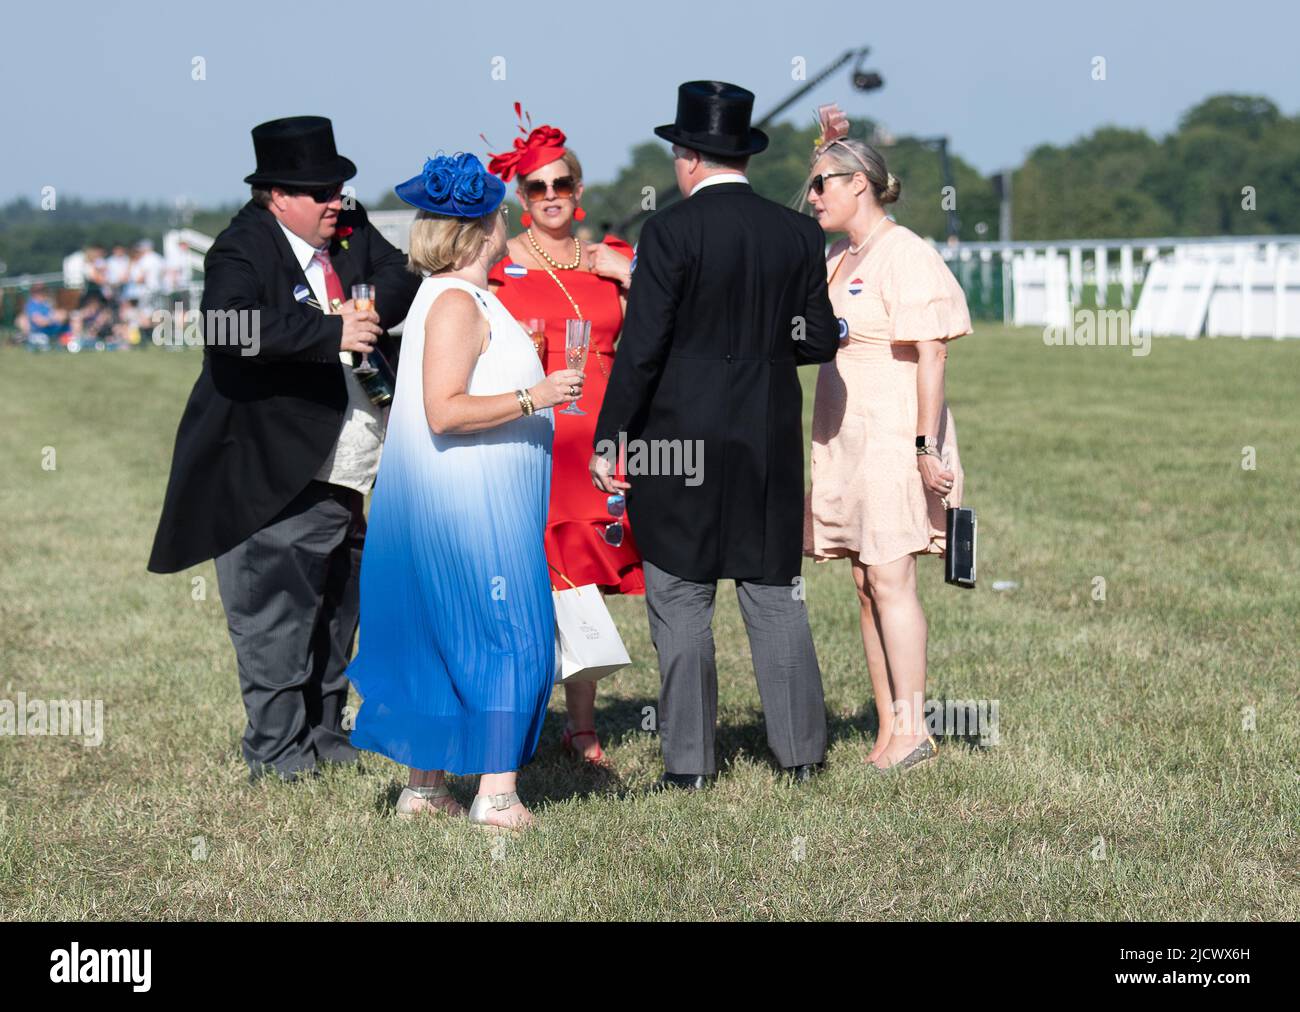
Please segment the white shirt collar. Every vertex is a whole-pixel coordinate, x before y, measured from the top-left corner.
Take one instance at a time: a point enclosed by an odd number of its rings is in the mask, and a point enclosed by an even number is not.
[[[711,185],[726,183],[750,183],[744,173],[734,172],[725,172],[707,177],[695,185],[688,196],[693,196],[700,190]]]
[[[317,248],[313,247],[300,237],[287,228],[284,224],[277,219],[277,222],[288,240],[301,268],[305,271],[318,251]]]

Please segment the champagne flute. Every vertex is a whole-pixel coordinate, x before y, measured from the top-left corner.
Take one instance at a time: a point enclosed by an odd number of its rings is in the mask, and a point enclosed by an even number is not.
[[[566,341],[565,346],[567,368],[580,372],[584,371],[589,346],[591,321],[586,319],[566,319]],[[588,414],[577,406],[576,399],[559,411],[560,414],[583,415]]]
[[[395,378],[389,365],[376,350],[374,359],[368,354],[352,353],[353,373],[372,403],[382,408],[392,402],[395,387]],[[352,300],[358,311],[374,311],[376,294],[374,284],[358,283],[351,287]]]
[[[539,357],[544,359],[545,347],[545,320],[541,318],[528,318],[523,321],[523,325],[530,338]]]
[[[374,301],[374,286],[370,284],[360,283],[352,286],[351,293],[355,308],[360,311],[369,311],[373,309]],[[374,368],[367,355],[354,352],[352,356],[353,370],[359,377],[375,372]]]

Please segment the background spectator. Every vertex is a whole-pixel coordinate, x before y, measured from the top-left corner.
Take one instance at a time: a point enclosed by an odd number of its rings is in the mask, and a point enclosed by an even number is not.
[[[23,310],[22,317],[25,323],[19,328],[26,334],[28,346],[42,349],[47,347],[67,330],[66,315],[54,307],[48,296],[44,284],[37,283],[32,286]]]
[[[151,308],[155,305],[161,291],[164,262],[162,257],[155,251],[151,240],[143,239],[136,243],[131,255],[127,282],[122,293],[124,298],[134,300],[140,307]]]
[[[122,245],[115,245],[105,263],[106,273],[105,282],[114,295],[118,294],[127,281],[130,268],[130,258],[126,247]]]
[[[84,286],[88,247],[73,252],[64,258],[62,263],[63,283],[65,289],[81,290]]]

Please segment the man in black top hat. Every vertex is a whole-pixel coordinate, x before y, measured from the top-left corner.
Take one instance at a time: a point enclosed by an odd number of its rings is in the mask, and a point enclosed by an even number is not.
[[[640,234],[625,322],[595,434],[592,481],[607,492],[627,489],[627,506],[644,560],[647,608],[662,678],[658,721],[665,766],[662,786],[701,787],[715,774],[716,673],[711,625],[717,579],[735,579],[767,724],[768,741],[780,764],[801,782],[818,771],[826,753],[826,722],[820,674],[801,590],[803,475],[802,393],[796,366],[832,360],[840,332],[827,295],[823,232],[814,220],[755,194],[744,174],[749,157],[767,148],[767,136],[750,125],[753,94],[723,81],[697,81],[680,85],[676,121],[654,133],[672,143],[678,187],[687,199],[649,218]],[[694,469],[637,474],[637,452],[656,462],[688,459],[694,449]],[[610,465],[626,440],[628,483],[615,479]]]
[[[404,319],[420,279],[407,270],[406,258],[369,225],[365,210],[341,192],[357,167],[337,152],[329,119],[303,116],[270,121],[252,129],[258,168],[246,178],[253,194],[207,253],[201,313],[204,342],[203,365],[179,425],[168,486],[148,569],[167,574],[213,558],[235,652],[247,718],[242,750],[254,778],[272,770],[289,780],[316,769],[318,761],[355,762],[357,755],[342,724],[347,691],[346,669],[357,627],[359,566],[365,527],[363,504],[375,476],[386,416],[369,400],[350,367],[353,358],[380,349],[395,351],[384,332]],[[375,308],[359,310],[348,294],[355,282],[375,285]]]

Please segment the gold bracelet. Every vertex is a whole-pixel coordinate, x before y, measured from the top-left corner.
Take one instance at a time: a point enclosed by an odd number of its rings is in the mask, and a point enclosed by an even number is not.
[[[916,448],[916,455],[919,456],[930,455],[937,458],[942,459],[940,454],[935,447],[928,446],[923,448]]]
[[[517,398],[524,416],[529,416],[534,413],[535,409],[531,396],[524,388],[516,391]]]

